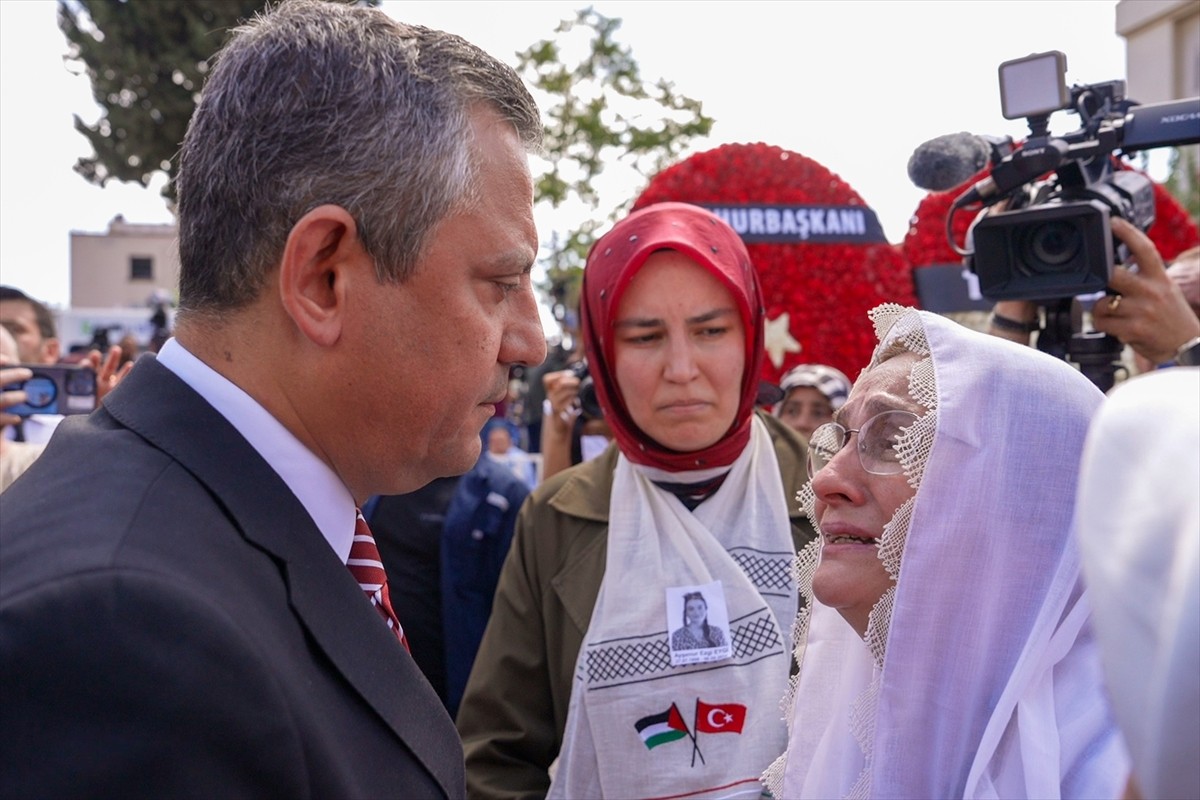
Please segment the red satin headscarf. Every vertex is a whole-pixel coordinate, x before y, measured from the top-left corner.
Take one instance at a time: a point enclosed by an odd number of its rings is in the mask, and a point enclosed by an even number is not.
[[[671,471],[692,470],[730,465],[742,452],[749,440],[751,420],[757,398],[764,347],[764,304],[758,279],[742,240],[728,224],[705,209],[685,203],[667,202],[648,206],[629,215],[595,243],[588,256],[581,292],[581,326],[590,372],[593,377],[600,406],[622,453],[632,462]],[[671,249],[685,255],[719,279],[735,300],[745,331],[745,358],[740,401],[733,424],[720,440],[705,449],[687,453],[666,448],[641,431],[630,416],[616,382],[614,356],[614,320],[623,294],[652,252]]]

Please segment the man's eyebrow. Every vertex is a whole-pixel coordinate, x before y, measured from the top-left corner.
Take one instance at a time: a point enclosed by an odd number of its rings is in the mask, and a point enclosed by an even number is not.
[[[536,254],[525,248],[516,248],[511,250],[500,252],[483,261],[487,269],[500,272],[527,273],[531,271],[536,259]]]

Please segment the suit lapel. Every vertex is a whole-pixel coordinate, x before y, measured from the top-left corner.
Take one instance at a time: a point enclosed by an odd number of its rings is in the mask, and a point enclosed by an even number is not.
[[[248,541],[280,560],[293,610],[332,663],[442,785],[448,795],[454,795],[462,785],[462,759],[446,755],[461,752],[461,744],[446,711],[416,665],[378,615],[287,485],[225,418],[182,381],[151,357],[142,357],[128,377],[104,401],[105,408],[117,420],[175,459],[210,489]],[[440,718],[446,724],[428,724]]]

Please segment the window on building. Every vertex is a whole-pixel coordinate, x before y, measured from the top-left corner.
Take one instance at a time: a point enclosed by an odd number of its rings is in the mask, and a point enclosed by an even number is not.
[[[150,257],[138,256],[130,256],[130,280],[153,280],[153,259]]]

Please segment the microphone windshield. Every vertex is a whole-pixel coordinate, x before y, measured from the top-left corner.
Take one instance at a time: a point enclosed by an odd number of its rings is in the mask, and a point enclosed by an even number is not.
[[[917,187],[931,191],[946,191],[962,184],[988,165],[991,153],[991,145],[981,137],[965,132],[942,135],[922,144],[915,149],[907,164],[908,177]]]

